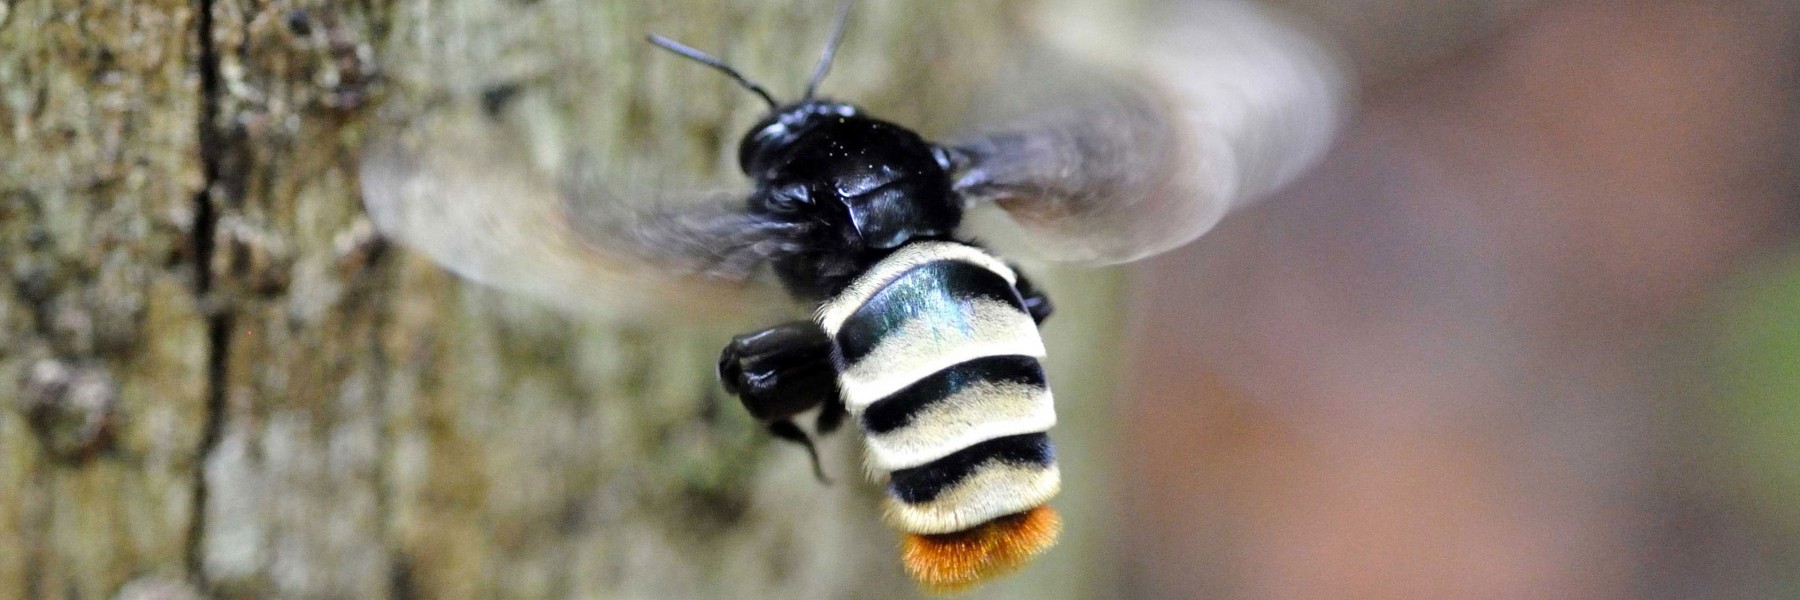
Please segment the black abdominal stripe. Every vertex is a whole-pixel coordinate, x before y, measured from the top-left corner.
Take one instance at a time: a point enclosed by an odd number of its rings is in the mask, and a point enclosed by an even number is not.
[[[1059,491],[1060,480],[1047,432],[1055,423],[1054,407],[1041,364],[1045,351],[1039,332],[1015,288],[1016,274],[1000,260],[974,247],[950,242],[922,242],[906,245],[861,275],[843,293],[821,306],[816,318],[835,342],[843,401],[865,433],[868,467],[887,478],[887,516],[890,524],[907,533],[934,534],[963,531],[993,519],[1041,506]]]

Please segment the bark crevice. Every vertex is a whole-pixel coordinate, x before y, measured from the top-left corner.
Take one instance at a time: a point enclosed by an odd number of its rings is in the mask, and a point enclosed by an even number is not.
[[[214,37],[213,0],[196,0],[196,28],[201,109],[198,118],[198,150],[204,181],[194,197],[194,219],[191,242],[194,265],[194,293],[206,317],[206,357],[202,433],[192,467],[193,495],[184,556],[187,577],[196,587],[207,589],[203,555],[209,494],[206,466],[221,436],[225,408],[231,317],[228,307],[217,297],[215,276],[212,269],[220,210],[213,192],[221,187],[225,150],[217,123],[220,107],[220,64]]]

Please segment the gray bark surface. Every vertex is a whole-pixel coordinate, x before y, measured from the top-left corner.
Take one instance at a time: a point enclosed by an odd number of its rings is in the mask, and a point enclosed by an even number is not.
[[[861,480],[857,440],[841,433],[824,447],[837,486],[818,486],[799,449],[770,443],[713,380],[712,360],[728,336],[755,323],[699,325],[669,320],[591,324],[459,280],[373,234],[357,196],[357,149],[443,105],[467,104],[502,86],[527,92],[526,120],[581,139],[614,163],[641,163],[706,190],[735,182],[735,140],[761,107],[726,80],[653,50],[641,37],[652,30],[717,52],[784,96],[800,89],[830,20],[832,2],[344,2],[207,0],[0,0],[0,491],[0,599],[237,597],[900,598],[920,595],[899,571],[894,534],[878,522],[876,489]],[[1026,263],[1061,311],[1046,330],[1062,425],[1056,430],[1065,476],[1065,543],[1033,568],[974,597],[1092,597],[1104,583],[1106,393],[1116,345],[1115,273],[1050,270]],[[968,106],[975,85],[1020,25],[1025,3],[864,3],[826,91],[932,135],[946,133]]]

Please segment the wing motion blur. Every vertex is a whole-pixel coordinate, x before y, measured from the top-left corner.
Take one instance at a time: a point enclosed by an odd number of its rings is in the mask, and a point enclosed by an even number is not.
[[[1228,212],[1293,179],[1324,154],[1345,113],[1347,79],[1335,55],[1304,34],[1250,4],[1231,1],[1195,2],[1159,22],[1138,47],[1025,53],[1033,60],[1002,79],[992,103],[1015,115],[951,145],[956,189],[973,203],[995,203],[1026,230],[1026,243],[1046,258],[1102,264],[1132,261],[1183,245],[1210,229]],[[1044,37],[1049,41],[1084,38],[1077,33],[1059,34],[1053,25]]]
[[[947,146],[955,190],[973,204],[995,204],[1026,230],[1025,242],[1047,258],[1105,264],[1135,260],[1185,244],[1214,226],[1226,213],[1294,178],[1323,154],[1345,113],[1347,79],[1334,55],[1309,37],[1239,0],[1206,0],[1164,21],[1136,47],[1022,53],[1031,61],[995,79],[997,92],[977,108],[1009,117]],[[647,202],[580,164],[564,155],[560,168],[539,168],[519,133],[471,110],[439,113],[431,123],[413,123],[404,135],[365,149],[361,175],[366,209],[381,232],[468,279],[535,298],[571,312],[615,318],[660,314],[753,316],[791,305],[758,275],[772,257],[792,252],[782,226],[746,214],[742,194],[715,195],[698,202]],[[1047,43],[1088,38],[1071,26],[1043,31]]]
[[[619,320],[656,312],[664,314],[738,316],[785,305],[774,288],[755,278],[774,242],[771,229],[740,211],[741,195],[716,195],[698,202],[656,204],[612,197],[599,179],[578,169],[557,177],[532,166],[526,145],[474,115],[441,118],[410,133],[365,149],[361,177],[365,205],[373,222],[385,235],[472,281],[535,298],[569,313]]]

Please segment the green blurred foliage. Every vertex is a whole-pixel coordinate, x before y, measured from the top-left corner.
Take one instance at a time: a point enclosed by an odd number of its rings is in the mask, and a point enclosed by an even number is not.
[[[1787,254],[1737,279],[1708,329],[1713,332],[1711,412],[1717,417],[1715,447],[1723,468],[1719,475],[1731,489],[1725,491],[1757,513],[1751,519],[1777,527],[1775,535],[1789,539],[1800,532],[1800,254]]]

